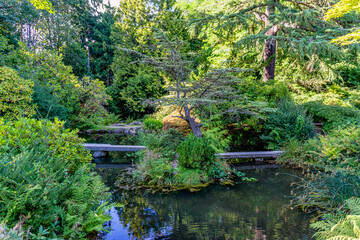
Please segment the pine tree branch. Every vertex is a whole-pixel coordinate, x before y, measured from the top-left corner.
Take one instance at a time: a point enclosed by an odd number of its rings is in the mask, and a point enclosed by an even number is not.
[[[300,1],[292,0],[285,0],[285,1],[293,3],[296,5],[303,5],[309,8],[311,8],[315,9],[317,7],[311,4],[305,3]]]
[[[264,13],[259,12],[255,11],[253,11],[253,13],[258,20],[262,22],[265,22],[266,20],[266,15],[265,17]]]

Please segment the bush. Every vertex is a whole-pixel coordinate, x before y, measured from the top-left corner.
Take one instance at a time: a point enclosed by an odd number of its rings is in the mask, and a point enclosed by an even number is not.
[[[180,166],[187,168],[200,169],[205,169],[211,165],[215,160],[215,151],[213,146],[211,140],[205,137],[203,138],[199,138],[191,134],[187,136],[185,140],[177,147],[176,151],[179,155],[178,161]]]
[[[34,108],[31,104],[33,91],[32,86],[33,88],[34,82],[33,81],[22,79],[14,69],[7,67],[0,67],[0,117],[2,116],[6,118],[13,119],[20,116],[32,116],[34,113]]]
[[[314,136],[314,126],[311,117],[307,115],[305,111],[301,106],[297,105],[293,102],[288,100],[283,100],[277,103],[277,110],[269,115],[267,120],[264,126],[265,130],[265,134],[261,136],[262,140],[268,144],[268,149],[276,149],[282,146],[287,142],[292,139],[296,139],[301,141],[306,140]]]
[[[76,132],[62,129],[64,123],[57,120],[53,123],[46,120],[39,121],[22,118],[17,121],[9,122],[0,119],[0,167],[0,214],[0,218],[7,223],[8,228],[13,228],[20,220],[25,232],[31,231],[30,239],[55,238],[80,239],[103,229],[103,224],[111,219],[105,212],[109,206],[107,202],[109,195],[108,190],[102,182],[100,177],[91,172],[91,155],[82,146],[82,140],[76,136]]]
[[[288,87],[284,83],[271,80],[267,82],[263,82],[262,80],[255,79],[248,77],[241,82],[239,86],[240,90],[246,94],[248,100],[253,101],[267,102],[274,105],[278,100],[289,97]]]
[[[320,136],[316,139],[312,139],[305,143],[293,142],[287,146],[284,156],[279,156],[278,161],[284,163],[291,163],[297,165],[305,165],[325,170],[330,169],[346,169],[355,173],[360,165],[359,157],[360,147],[359,143],[360,135],[360,128],[358,125],[354,125],[343,128],[340,127],[331,131],[325,136]]]
[[[146,118],[143,123],[144,125],[144,129],[149,130],[153,130],[151,131],[157,130],[161,130],[163,126],[162,121],[152,118]]]
[[[328,131],[340,125],[343,125],[354,122],[360,122],[360,112],[358,109],[347,107],[338,106],[330,105],[326,105],[321,102],[317,101],[311,101],[313,102],[308,102],[303,105],[307,112],[313,116],[316,122],[324,122],[324,131]]]
[[[35,240],[38,233],[46,229],[46,238],[52,238],[57,237],[78,239],[83,238],[87,235],[103,229],[103,224],[111,219],[105,212],[108,208],[108,204],[106,201],[109,197],[108,189],[102,182],[100,177],[90,172],[86,165],[79,166],[73,173],[69,172],[71,164],[62,160],[61,155],[53,155],[53,153],[46,151],[45,146],[39,146],[30,150],[22,149],[21,153],[9,152],[0,154],[0,176],[0,218],[7,222],[8,227],[12,227],[21,220],[23,221],[23,228],[25,232],[29,229],[33,233]]]
[[[321,221],[311,224],[311,227],[318,231],[314,235],[315,238],[320,240],[335,239],[359,239],[360,237],[359,227],[360,227],[360,198],[351,198],[345,201],[345,209],[349,212],[345,214],[326,214],[323,221]]]
[[[168,130],[163,132],[155,133],[139,133],[138,141],[140,145],[144,145],[145,146],[150,150],[154,151],[155,152],[160,152],[164,153],[168,152],[172,152],[174,153],[178,145],[184,140],[184,136],[178,131],[174,129],[170,129]]]
[[[36,113],[35,117],[39,119],[48,119],[53,121],[56,117],[63,121],[67,121],[70,110],[64,106],[60,104],[60,99],[52,94],[52,90],[50,87],[36,83],[35,83],[34,87],[33,102],[36,106]]]
[[[21,153],[24,148],[32,148],[37,146],[41,146],[47,149],[52,156],[57,157],[63,161],[70,164],[70,169],[73,170],[84,164],[90,162],[92,158],[89,152],[82,147],[82,139],[77,136],[75,131],[65,130],[63,126],[65,122],[58,121],[56,118],[54,123],[47,120],[42,120],[38,121],[34,119],[21,118],[16,121],[6,121],[0,118],[0,153],[5,153],[10,152],[17,153]]]
[[[138,163],[134,172],[134,176],[137,180],[146,184],[147,185],[162,186],[171,185],[173,182],[173,174],[175,170],[172,166],[171,162],[171,158],[163,157],[161,154],[152,152],[151,150],[146,150],[145,154],[139,163]]]
[[[300,207],[307,210],[319,213],[329,212],[333,212],[340,208],[344,203],[345,200],[352,197],[360,197],[360,178],[358,174],[350,172],[346,170],[333,170],[329,172],[324,172],[320,171],[316,173],[311,172],[306,179],[301,182],[298,187],[293,190],[295,204]]]

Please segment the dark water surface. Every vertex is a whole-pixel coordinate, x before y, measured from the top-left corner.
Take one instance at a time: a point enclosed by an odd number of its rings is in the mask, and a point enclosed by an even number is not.
[[[233,187],[227,187],[219,185],[210,186],[197,193],[182,192],[167,194],[158,193],[154,194],[144,192],[126,191],[117,191],[113,184],[123,170],[118,168],[102,169],[97,170],[114,192],[113,201],[119,205],[111,209],[110,213],[113,218],[109,225],[112,229],[110,233],[105,234],[104,238],[109,240],[118,239],[122,240],[129,239],[169,239],[192,240],[200,239],[209,240],[251,239],[260,240],[269,240],[273,239],[290,240],[310,239],[312,234],[309,228],[309,216],[296,209],[292,209],[287,206],[290,202],[291,183],[297,180],[294,176],[300,174],[294,170],[267,168],[244,171],[248,177],[256,177],[258,182],[240,183]]]

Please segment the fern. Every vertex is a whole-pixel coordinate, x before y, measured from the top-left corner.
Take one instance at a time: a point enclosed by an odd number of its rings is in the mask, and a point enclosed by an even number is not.
[[[344,216],[337,214],[328,214],[324,215],[325,220],[318,222],[312,224],[311,226],[317,231],[314,235],[315,239],[324,240],[356,240],[360,239],[360,198],[351,198],[347,200],[346,199],[345,203],[350,213]]]

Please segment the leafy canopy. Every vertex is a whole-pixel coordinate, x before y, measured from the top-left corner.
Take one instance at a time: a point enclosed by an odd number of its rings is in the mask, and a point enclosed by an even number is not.
[[[358,12],[360,11],[360,0],[341,0],[341,1],[334,5],[331,9],[326,12],[325,17],[326,20],[329,20],[341,17],[353,11]],[[333,43],[337,43],[341,45],[349,45],[355,43],[357,43],[360,39],[360,30],[356,30],[356,31],[350,33],[343,36],[337,38],[332,41]]]

